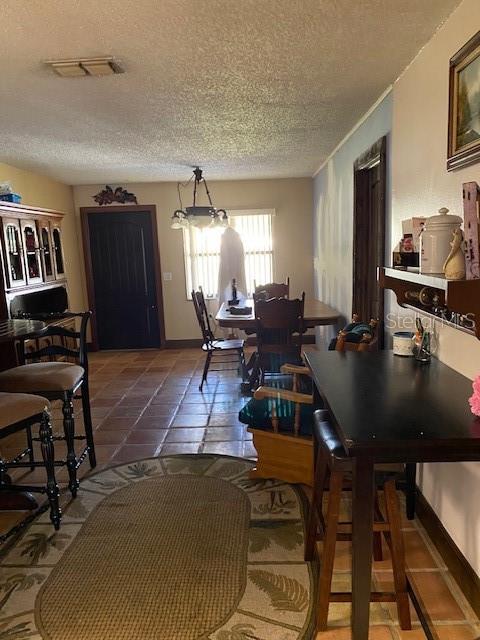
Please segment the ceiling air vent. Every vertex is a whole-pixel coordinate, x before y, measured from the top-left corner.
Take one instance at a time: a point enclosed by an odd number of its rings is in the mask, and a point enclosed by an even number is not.
[[[59,75],[63,77],[96,76],[103,76],[123,73],[124,71],[113,57],[96,57],[94,58],[87,58],[63,60],[49,60],[44,63],[48,65]]]

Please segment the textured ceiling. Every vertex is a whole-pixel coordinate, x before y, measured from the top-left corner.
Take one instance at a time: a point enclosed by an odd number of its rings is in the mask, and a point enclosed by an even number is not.
[[[0,160],[39,171],[71,184],[184,179],[190,175],[190,165],[200,164],[210,179],[310,176],[353,125],[407,65],[460,0],[206,0],[1,0],[0,36]],[[42,64],[43,60],[113,54],[125,66],[125,74],[106,77],[60,78]]]

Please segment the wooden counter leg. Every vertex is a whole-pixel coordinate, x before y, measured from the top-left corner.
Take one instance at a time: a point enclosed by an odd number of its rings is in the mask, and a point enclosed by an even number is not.
[[[353,467],[352,505],[352,640],[368,640],[369,632],[369,613],[371,589],[373,538],[374,486],[374,472],[373,459],[360,456],[355,458]]]

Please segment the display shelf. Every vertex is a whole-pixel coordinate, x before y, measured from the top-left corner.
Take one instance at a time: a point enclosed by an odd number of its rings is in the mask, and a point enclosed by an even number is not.
[[[448,282],[444,276],[436,275],[421,274],[418,270],[408,269],[409,270],[394,268],[385,268],[384,270],[386,277],[396,278],[405,281],[414,283],[419,285],[441,290],[446,291],[448,286]]]
[[[442,318],[432,313],[431,307],[412,300],[413,296],[425,288],[432,289],[437,293],[439,306],[445,306],[451,311],[463,315],[471,316],[475,321],[475,329],[474,334],[480,340],[480,279],[472,280],[450,281],[440,276],[433,276],[411,271],[396,269],[387,267],[379,270],[379,283],[382,288],[391,290],[396,294],[398,305],[408,308],[433,316],[444,322]],[[469,329],[448,321],[448,325],[471,333]]]

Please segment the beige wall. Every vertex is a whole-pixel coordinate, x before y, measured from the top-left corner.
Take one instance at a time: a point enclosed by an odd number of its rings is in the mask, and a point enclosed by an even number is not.
[[[68,186],[36,173],[19,169],[12,166],[0,163],[0,182],[10,182],[14,190],[22,196],[22,204],[53,209],[66,213],[62,225],[65,259],[65,268],[68,281],[70,308],[74,310],[81,310],[85,308],[85,300],[83,288],[83,277],[80,269],[79,250],[76,222],[74,213],[72,187]]]
[[[312,179],[286,179],[284,180],[226,181],[208,183],[215,205],[228,209],[275,209],[276,214],[273,222],[274,260],[274,276],[277,281],[289,276],[293,295],[303,291],[310,297],[313,291],[312,230]],[[199,337],[199,331],[195,321],[192,303],[186,297],[182,231],[170,230],[170,219],[173,212],[179,206],[176,183],[140,183],[123,185],[136,194],[139,204],[154,204],[157,208],[157,219],[162,273],[171,272],[172,280],[162,282],[164,300],[166,340],[186,339]],[[92,198],[104,185],[74,186],[74,197],[77,215],[80,207],[96,205]],[[186,190],[184,194],[184,205],[191,197],[191,192]]]
[[[448,78],[449,58],[478,30],[480,23],[480,3],[476,0],[465,0],[413,62],[393,87],[392,169],[392,243],[397,242],[400,232],[400,220],[415,215],[433,215],[442,206],[448,207],[453,214],[462,215],[462,182],[475,180],[480,183],[480,163],[448,174],[445,167],[447,142],[448,97]],[[450,534],[479,575],[480,572],[480,464],[462,464],[425,465],[421,475],[422,489]],[[480,341],[457,330],[438,327],[438,358],[470,378],[480,373]]]

